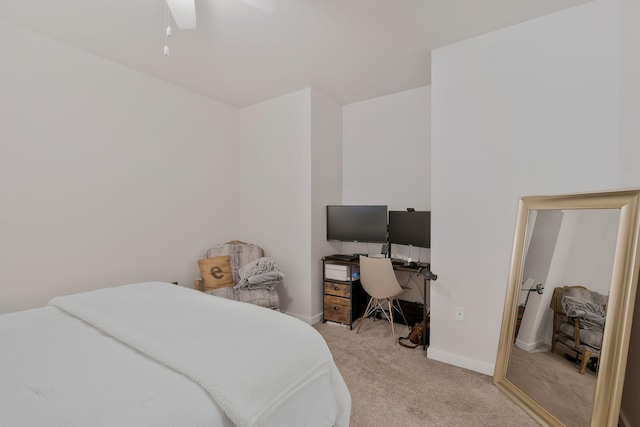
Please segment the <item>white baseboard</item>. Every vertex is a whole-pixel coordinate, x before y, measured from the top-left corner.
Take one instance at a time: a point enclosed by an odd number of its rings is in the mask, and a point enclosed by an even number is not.
[[[541,351],[549,351],[550,347],[551,346],[542,341],[535,342],[531,343],[522,341],[517,339],[515,345],[519,348],[528,352]]]
[[[311,325],[314,325],[322,321],[323,319],[323,313],[321,313],[314,315],[311,319]]]
[[[323,315],[322,313],[317,314],[311,317],[299,315],[299,314],[288,312],[283,312],[283,313],[291,316],[301,320],[306,323],[310,325],[313,325],[322,321]]]
[[[435,349],[430,346],[427,350],[427,358],[460,367],[491,376],[494,374],[495,365],[481,362],[475,360],[462,357]]]

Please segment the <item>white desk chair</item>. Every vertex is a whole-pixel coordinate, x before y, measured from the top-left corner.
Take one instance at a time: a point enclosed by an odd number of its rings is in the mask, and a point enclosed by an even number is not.
[[[358,334],[365,319],[370,315],[376,313],[379,309],[391,324],[392,332],[394,343],[397,343],[395,335],[393,316],[394,310],[400,313],[408,328],[408,324],[397,298],[401,294],[408,290],[400,285],[395,274],[390,258],[373,258],[360,256],[359,260],[360,270],[360,280],[364,289],[370,297],[367,307],[356,332]],[[383,304],[386,300],[387,308],[385,309]]]

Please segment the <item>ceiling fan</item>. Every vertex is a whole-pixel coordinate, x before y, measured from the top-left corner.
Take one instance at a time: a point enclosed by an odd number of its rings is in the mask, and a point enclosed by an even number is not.
[[[166,0],[169,8],[178,28],[183,29],[194,29],[196,26],[196,19],[195,0]],[[272,12],[277,8],[281,0],[240,0],[242,1],[256,7],[267,11]]]

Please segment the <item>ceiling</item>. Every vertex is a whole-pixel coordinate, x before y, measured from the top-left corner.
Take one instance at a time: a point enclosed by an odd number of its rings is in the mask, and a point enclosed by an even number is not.
[[[0,17],[27,29],[231,105],[242,107],[311,86],[343,104],[347,104],[423,86],[430,84],[430,51],[436,48],[583,3],[589,0],[282,0],[276,12],[268,12],[237,0],[196,0],[197,26],[196,30],[180,30],[175,27],[169,40],[170,56],[164,56],[165,34],[165,4],[163,0],[0,0]]]

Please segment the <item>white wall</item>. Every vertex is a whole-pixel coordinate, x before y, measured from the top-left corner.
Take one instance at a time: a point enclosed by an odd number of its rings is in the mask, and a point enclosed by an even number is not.
[[[518,197],[529,194],[550,194],[616,188],[618,172],[618,104],[619,49],[618,28],[619,14],[616,1],[596,1],[433,51],[432,58],[432,266],[439,277],[432,285],[431,343],[429,357],[489,374],[493,373],[508,273]],[[465,307],[465,322],[454,321],[455,306]]]
[[[341,106],[315,89],[308,88],[266,101],[240,110],[240,156],[242,160],[237,175],[241,183],[239,196],[240,218],[240,237],[260,245],[278,262],[286,276],[278,291],[281,302],[281,310],[310,323],[319,322],[323,315],[321,258],[334,251],[326,241],[324,208],[327,204],[340,202],[342,181],[340,172],[341,152]]]
[[[340,252],[335,250],[333,245],[326,240],[326,206],[340,204],[342,200],[342,130],[343,110],[341,105],[317,90],[311,88],[311,222],[311,305],[312,323],[322,320],[324,306],[323,301],[323,276],[321,258],[327,255]]]
[[[405,210],[408,206],[420,210],[431,210],[430,100],[431,87],[424,87],[344,106],[343,112],[343,204],[374,204],[387,205],[390,210]],[[341,247],[345,253],[366,252],[372,254],[380,254],[381,244],[345,244]],[[411,258],[429,262],[430,249],[420,249],[413,247],[411,251]],[[406,258],[409,254],[409,247],[404,245],[391,245],[395,256]],[[413,289],[402,297],[412,301],[422,301],[417,289]],[[402,282],[407,278],[399,277]]]
[[[522,272],[522,278],[523,282],[531,278],[535,280],[533,285],[540,284],[546,285],[549,271],[560,232],[561,227],[564,214],[562,210],[547,210],[543,211],[532,212],[529,219],[529,225],[532,229],[530,240],[524,259],[524,264]],[[520,303],[525,301],[527,292],[522,292],[519,299]]]
[[[516,345],[528,351],[533,350],[536,346],[535,340],[536,332],[536,320],[544,298],[549,298],[553,291],[548,284],[548,277],[557,243],[559,238],[564,214],[562,210],[550,210],[531,212],[528,226],[533,228],[522,269],[522,284],[519,289],[535,289],[538,284],[545,286],[542,297],[536,292],[520,291],[519,296],[519,303],[526,306],[519,331],[516,337]],[[525,285],[529,279],[533,279],[533,283]]]
[[[618,208],[609,210],[565,211],[562,227],[547,279],[548,289],[544,295],[535,297],[535,301],[539,304],[538,314],[534,328],[537,332],[534,340],[538,346],[542,343],[551,345],[552,325],[552,312],[548,310],[551,300],[553,289],[560,286],[571,285],[581,285],[607,296],[610,291],[620,214]]]
[[[310,322],[311,292],[310,278],[311,262],[311,120],[310,89],[306,89],[266,101],[240,110],[240,151],[239,156],[242,160],[236,174],[241,184],[238,201],[240,222],[239,235],[242,240],[250,241],[263,247],[267,256],[273,257],[283,270],[286,277],[278,289],[281,305],[281,310],[304,319]]]
[[[585,211],[573,210],[565,210],[562,227],[549,273],[548,282],[551,288],[568,285],[582,285],[592,290],[605,295],[609,294],[613,270],[613,266],[620,216],[620,209],[594,209]]]
[[[41,306],[56,295],[146,280],[177,281],[190,287],[198,273],[196,261],[210,245],[231,238],[237,226],[235,203],[237,190],[227,178],[238,164],[234,146],[237,117],[236,109],[0,21],[0,50],[3,56],[0,71],[0,234],[0,313]]]
[[[387,204],[392,210],[403,210],[410,206],[418,210],[428,210],[430,206],[430,115],[430,86],[415,89],[344,106],[343,133],[344,138],[343,189],[344,203],[357,204]]]
[[[620,186],[624,188],[629,187],[640,187],[640,143],[640,89],[640,27],[640,3],[636,0],[620,0],[621,41],[620,106]],[[622,400],[621,413],[624,427],[628,427],[640,425],[640,407],[637,403],[640,399],[640,366],[637,362],[640,358],[640,298],[636,296],[636,306],[628,358],[627,372]]]
[[[640,78],[640,28],[638,24],[640,17],[640,3],[636,0],[620,0],[621,41],[620,39],[621,53],[620,94],[620,148],[619,152],[620,168],[620,186],[625,188],[640,186],[640,169],[637,162],[640,158],[640,119]],[[640,424],[640,416],[637,423]]]
[[[556,246],[545,251],[552,254],[552,258],[548,260],[547,275],[539,277],[546,286],[543,295],[533,293],[529,299],[523,318],[518,340],[519,346],[529,351],[551,346],[552,330],[552,313],[549,309],[554,289],[563,286],[581,285],[607,296],[610,291],[620,214],[620,209],[593,209],[591,210],[564,210],[560,231],[556,230],[557,236]],[[532,246],[526,260],[528,264],[533,244],[532,238]],[[538,219],[542,216],[539,212]]]

